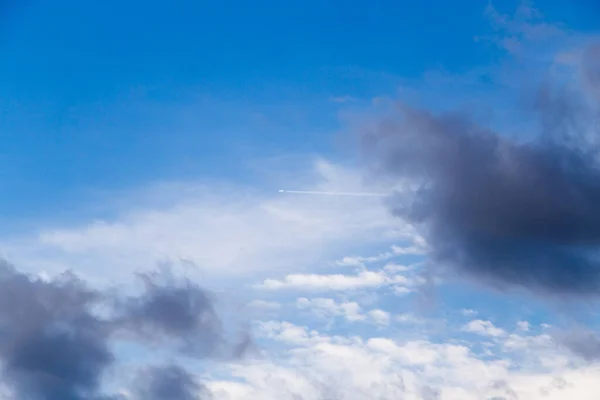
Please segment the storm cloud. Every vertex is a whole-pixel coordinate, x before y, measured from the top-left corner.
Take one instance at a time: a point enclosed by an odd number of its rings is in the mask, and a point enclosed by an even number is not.
[[[219,319],[214,309],[214,298],[202,288],[186,280],[164,280],[161,273],[140,274],[145,286],[141,295],[124,298],[114,291],[101,292],[90,288],[72,273],[64,273],[55,279],[47,280],[21,273],[8,263],[0,260],[0,360],[2,382],[12,391],[15,398],[30,400],[106,400],[122,397],[103,394],[103,379],[106,372],[119,362],[110,345],[124,336],[153,348],[172,349],[170,343],[177,343],[176,354],[185,349],[195,359],[211,356],[217,347],[226,348]],[[143,382],[138,379],[135,383],[135,390],[145,399],[163,398],[190,399],[208,398],[207,390],[187,372],[175,364],[164,367],[149,368],[145,373]],[[231,344],[230,352],[235,355],[239,346]]]
[[[539,130],[516,140],[479,125],[466,115],[459,113],[434,114],[428,111],[402,106],[398,115],[383,122],[375,129],[364,135],[364,149],[376,176],[405,180],[413,185],[413,190],[393,196],[388,202],[393,213],[421,229],[430,246],[432,264],[485,281],[500,288],[522,287],[540,292],[564,295],[595,295],[600,293],[600,173],[597,147],[598,133],[598,104],[572,87],[546,83],[537,91],[531,114],[538,122]],[[590,50],[584,55],[582,68],[588,80],[596,79],[600,52]]]
[[[94,315],[90,310],[102,299],[98,293],[89,289],[79,280],[71,274],[66,274],[51,282],[31,278],[16,271],[12,266],[0,260],[0,357],[3,367],[3,377],[19,399],[46,400],[71,400],[99,398],[100,379],[105,369],[111,365],[113,358],[108,346],[111,325]]]
[[[145,339],[156,341],[173,343],[181,350],[201,357],[213,355],[222,345],[223,332],[221,323],[214,308],[212,295],[198,285],[186,279],[178,280],[171,276],[169,272],[164,270],[159,270],[149,273],[138,274],[144,286],[143,292],[139,296],[127,298],[119,307],[119,326],[129,332],[134,333]]]

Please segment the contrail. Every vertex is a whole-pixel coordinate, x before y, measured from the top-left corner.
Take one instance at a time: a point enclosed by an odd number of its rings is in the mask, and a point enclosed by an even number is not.
[[[291,190],[284,190],[282,189],[278,192],[283,193],[299,194],[316,195],[339,196],[360,196],[379,197],[383,197],[389,195],[384,193],[360,192],[340,192],[318,191],[313,191]]]

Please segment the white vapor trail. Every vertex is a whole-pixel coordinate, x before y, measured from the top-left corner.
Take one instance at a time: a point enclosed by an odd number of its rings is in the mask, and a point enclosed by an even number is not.
[[[389,195],[384,193],[362,192],[340,192],[318,191],[314,191],[292,190],[284,190],[282,189],[278,191],[281,193],[299,194],[314,195],[339,196],[362,196],[379,197],[383,197]]]

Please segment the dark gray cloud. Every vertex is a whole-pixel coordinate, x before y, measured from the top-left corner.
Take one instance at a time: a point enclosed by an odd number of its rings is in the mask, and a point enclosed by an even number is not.
[[[21,274],[5,262],[0,261],[0,356],[3,367],[3,377],[19,399],[44,400],[71,400],[99,398],[98,390],[102,373],[114,360],[108,347],[109,325],[90,311],[101,299],[99,294],[89,289],[72,275],[66,274],[54,281],[47,282]]]
[[[171,343],[176,343],[178,350],[186,350],[189,356],[200,357],[213,355],[215,348],[228,349],[231,357],[241,356],[251,344],[251,339],[247,334],[239,344],[226,344],[221,324],[214,307],[214,299],[205,290],[187,280],[177,280],[159,272],[140,275],[144,283],[144,290],[140,296],[123,298],[113,291],[101,292],[91,289],[72,273],[66,273],[53,280],[44,280],[21,273],[4,261],[0,261],[0,360],[2,379],[20,400],[116,400],[122,397],[103,395],[102,390],[103,374],[117,362],[111,350],[111,345],[117,334],[171,351]],[[147,369],[144,382],[137,381],[136,390],[143,391],[145,400],[158,398],[187,399],[207,398],[208,394],[205,388],[180,367],[172,366]]]
[[[210,294],[199,286],[188,280],[176,280],[166,271],[158,271],[139,275],[144,285],[144,292],[139,296],[129,298],[121,303],[117,320],[120,326],[147,339],[161,341],[174,342],[182,350],[194,355],[207,356],[215,354],[216,350],[223,345],[223,331],[221,322],[214,308],[213,299]]]
[[[364,135],[364,147],[376,176],[407,179],[421,185],[409,195],[396,195],[389,202],[393,213],[420,228],[430,244],[433,264],[486,281],[501,288],[524,287],[546,293],[566,295],[596,295],[600,289],[600,206],[600,173],[597,147],[591,145],[600,133],[592,122],[598,122],[594,109],[575,89],[546,84],[538,92],[533,110],[540,127],[538,134],[531,133],[521,141],[513,140],[476,124],[466,115],[449,113],[438,115],[401,106],[399,116],[385,121],[376,129]]]
[[[135,396],[141,400],[162,400],[166,399],[175,400],[205,400],[211,398],[210,392],[187,371],[180,366],[175,364],[163,366],[146,368],[139,376],[136,383]]]

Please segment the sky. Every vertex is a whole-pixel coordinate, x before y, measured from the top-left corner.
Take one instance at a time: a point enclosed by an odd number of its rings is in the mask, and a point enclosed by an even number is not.
[[[600,7],[593,1],[436,1],[421,5],[406,1],[293,1],[155,2],[0,0],[0,321],[0,399],[55,400],[146,399],[435,400],[596,399],[600,393],[600,321],[597,310],[600,287],[600,211],[600,168],[597,142],[600,131]]]

